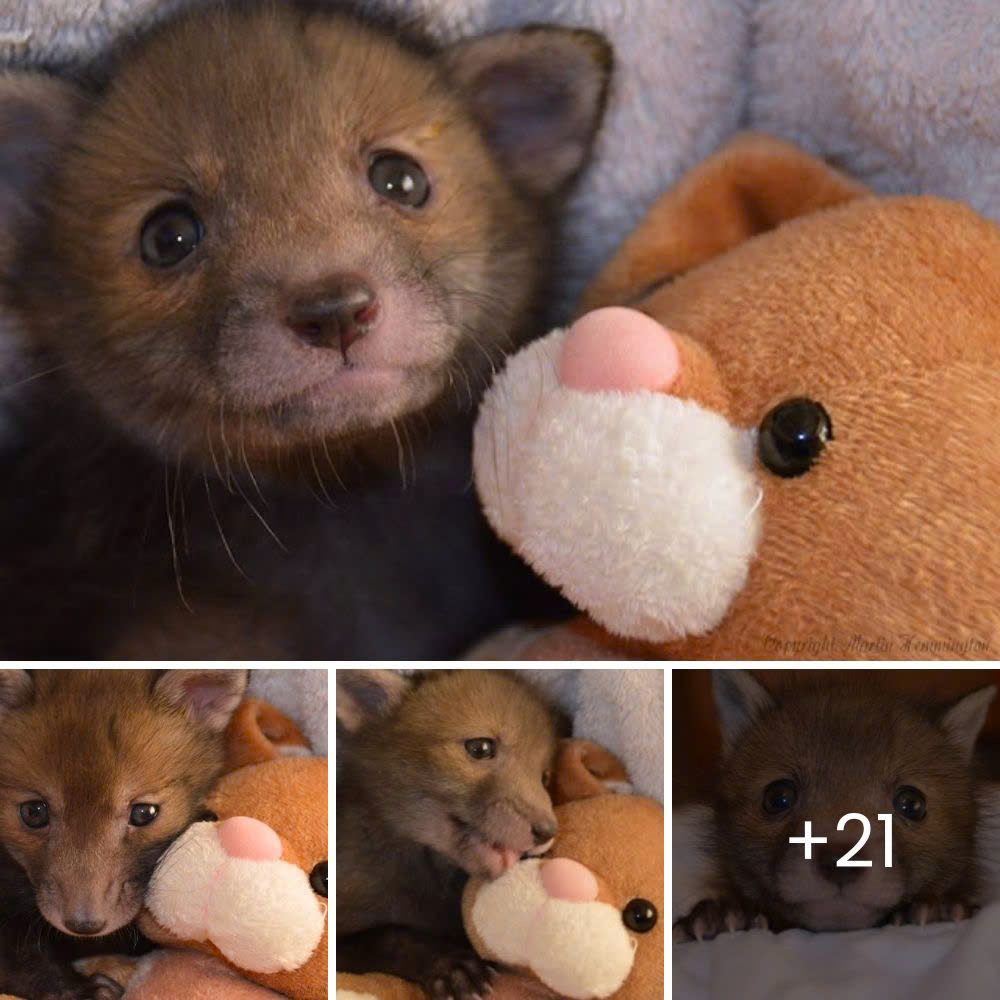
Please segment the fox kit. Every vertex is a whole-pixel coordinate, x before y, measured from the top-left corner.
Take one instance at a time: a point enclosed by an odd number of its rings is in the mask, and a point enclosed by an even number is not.
[[[6,273],[6,298],[25,330],[39,377],[24,387],[25,446],[0,469],[0,604],[7,655],[50,655],[52,634],[74,637],[64,655],[108,653],[124,597],[140,616],[161,599],[189,611],[230,601],[251,610],[231,634],[247,637],[265,620],[279,621],[280,639],[233,652],[282,649],[287,655],[451,655],[506,614],[517,588],[491,566],[501,551],[478,513],[469,473],[470,426],[482,381],[507,350],[536,330],[550,266],[556,203],[585,162],[601,116],[611,61],[608,45],[593,32],[541,26],[509,31],[437,49],[411,32],[323,5],[225,2],[183,15],[123,48],[96,84],[77,88],[45,76],[0,76],[0,269]],[[200,627],[189,612],[163,631]]]
[[[524,855],[544,853],[556,831],[556,822],[547,787],[556,747],[556,720],[531,689],[504,672],[465,669],[432,672],[413,681],[383,671],[338,671],[337,724],[345,730],[337,786],[337,960],[341,971],[387,971],[422,984],[433,997],[451,995],[457,1000],[485,993],[489,971],[468,948],[461,926],[460,895],[468,874],[496,878]]]
[[[716,669],[712,682],[722,734],[723,750],[710,851],[718,867],[715,891],[675,925],[675,940],[711,938],[721,931],[755,927],[851,930],[883,924],[963,919],[977,906],[980,876],[974,859],[977,811],[972,751],[996,688],[984,687],[945,707],[934,707],[884,690],[870,677],[817,678],[772,695],[748,671]],[[805,844],[788,840],[806,835],[827,840],[811,844],[807,860]],[[849,813],[866,817],[867,825],[859,819],[841,820]],[[845,861],[871,862],[870,867],[838,863]]]
[[[114,1000],[121,991],[100,976],[90,981],[75,973],[64,956],[73,938],[105,936],[130,923],[140,911],[148,879],[162,852],[195,819],[201,799],[223,767],[222,732],[243,694],[247,672],[234,670],[25,670],[0,669],[0,891],[0,991],[28,1000]]]

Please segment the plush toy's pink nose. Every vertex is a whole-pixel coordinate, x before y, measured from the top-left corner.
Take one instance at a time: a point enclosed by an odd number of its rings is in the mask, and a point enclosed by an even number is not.
[[[582,902],[592,901],[597,897],[598,889],[596,878],[584,865],[570,859],[558,858],[543,862],[540,871],[540,879],[543,887],[550,896],[567,901]]]
[[[217,831],[221,845],[230,856],[243,859],[267,861],[280,859],[282,852],[280,839],[275,831],[261,821],[248,817],[232,817],[220,823]]]
[[[586,391],[617,390],[665,390],[673,383],[680,371],[680,354],[668,330],[656,320],[634,309],[614,306],[598,309],[585,314],[572,325],[563,343],[559,369],[560,380],[566,387]]]

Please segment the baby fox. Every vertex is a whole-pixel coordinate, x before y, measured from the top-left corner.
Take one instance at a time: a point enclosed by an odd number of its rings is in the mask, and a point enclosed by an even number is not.
[[[803,927],[816,931],[854,930],[887,923],[922,923],[966,918],[979,903],[980,881],[975,855],[978,776],[972,753],[996,689],[990,684],[944,706],[897,694],[861,671],[821,672],[772,694],[749,671],[715,670],[712,682],[724,745],[714,809],[715,823],[708,850],[717,868],[712,893],[674,926],[675,940],[708,939],[727,929]]]
[[[341,971],[387,971],[422,984],[433,997],[485,995],[489,972],[469,948],[461,926],[460,895],[468,874],[497,878],[525,854],[545,853],[557,829],[548,788],[557,739],[555,717],[533,691],[509,673],[465,669],[430,672],[411,680],[383,671],[338,671],[337,723],[345,729],[337,787],[337,962]]]
[[[75,973],[68,961],[69,937],[86,938],[108,935],[131,922],[139,912],[150,875],[163,851],[196,817],[200,801],[223,767],[222,733],[246,686],[245,670],[27,670],[5,669],[0,670],[0,875],[0,991],[28,1000],[114,1000],[121,992],[114,984],[100,977],[89,980]]]
[[[123,48],[96,84],[80,88],[45,76],[0,75],[0,272],[39,374],[20,399],[27,445],[0,468],[0,625],[9,655],[52,655],[52,635],[69,636],[59,655],[105,655],[114,649],[122,599],[159,622],[158,601],[185,608],[163,634],[198,628],[212,654],[220,630],[188,612],[228,603],[253,610],[227,633],[243,655],[449,656],[501,618],[520,589],[493,567],[500,550],[482,521],[469,482],[470,422],[483,380],[506,351],[535,331],[550,268],[555,206],[588,155],[602,112],[612,57],[594,32],[535,26],[436,48],[412,31],[322,4],[220,3],[182,15]]]

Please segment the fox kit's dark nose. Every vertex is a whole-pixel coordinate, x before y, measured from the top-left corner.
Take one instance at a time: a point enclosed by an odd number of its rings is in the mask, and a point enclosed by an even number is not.
[[[91,936],[99,934],[107,925],[107,921],[94,919],[74,919],[67,917],[64,921],[66,929],[75,934],[86,936]]]
[[[353,275],[339,275],[310,290],[295,297],[292,301],[285,322],[302,339],[314,346],[340,349],[346,360],[348,348],[367,332],[377,317],[379,307],[375,292],[364,279]]]
[[[834,844],[819,848],[817,862],[821,876],[835,885],[842,887],[860,878],[868,869],[867,867],[853,866],[838,866],[836,862],[848,852],[850,845]]]

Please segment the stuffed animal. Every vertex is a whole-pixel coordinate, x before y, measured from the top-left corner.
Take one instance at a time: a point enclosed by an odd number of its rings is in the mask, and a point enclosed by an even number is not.
[[[584,295],[582,316],[511,357],[482,404],[475,436],[475,479],[487,515],[498,534],[591,618],[587,623],[508,633],[478,652],[528,657],[635,655],[665,657],[983,658],[1000,656],[1000,242],[1000,229],[959,204],[928,197],[874,197],[838,171],[776,139],[742,135],[684,178],[657,204]]]
[[[480,956],[503,963],[503,971],[493,981],[489,1000],[647,1000],[664,995],[663,864],[663,809],[657,802],[643,797],[608,792],[627,781],[623,768],[606,750],[586,741],[564,741],[554,771],[554,798],[559,828],[553,848],[545,857],[522,860],[496,880],[470,879],[463,894],[463,917],[467,935]],[[390,976],[337,973],[337,1000],[427,1000],[419,987]]]
[[[83,972],[102,972],[126,986],[125,1000],[279,1000],[325,1000],[328,995],[327,948],[327,804],[328,766],[326,758],[308,756],[304,740],[291,722],[266,703],[250,699],[241,706],[228,729],[227,760],[238,768],[223,776],[204,804],[218,819],[195,823],[163,855],[154,872],[139,925],[148,938],[166,946],[140,959],[101,958],[79,964]]]

